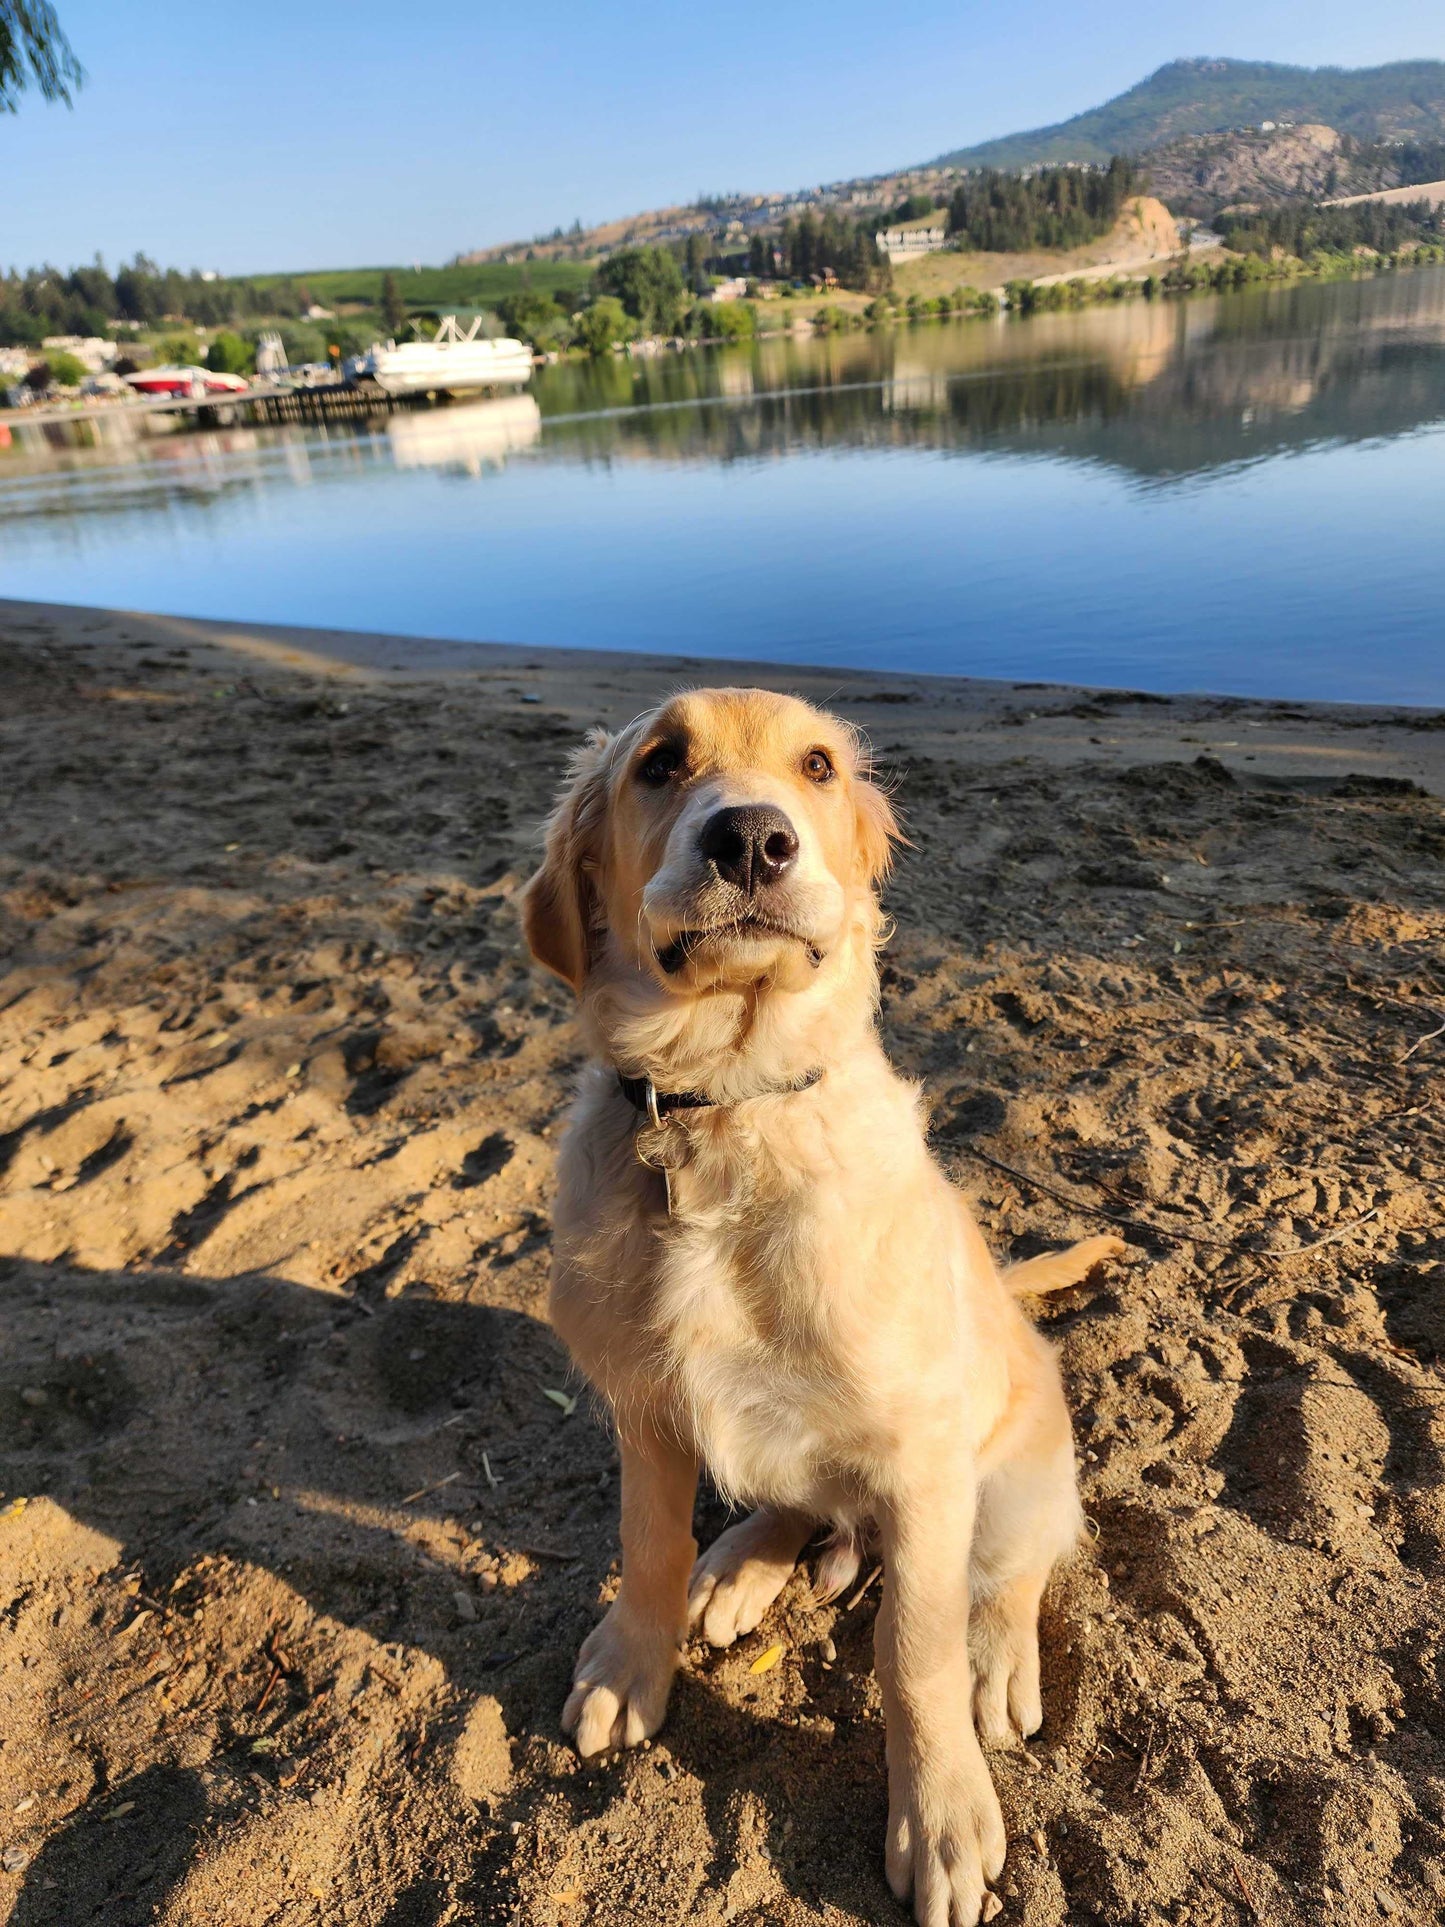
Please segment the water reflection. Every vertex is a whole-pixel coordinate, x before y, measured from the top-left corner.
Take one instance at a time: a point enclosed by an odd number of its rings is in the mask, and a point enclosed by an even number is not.
[[[177,491],[210,498],[285,477],[300,485],[356,463],[449,468],[476,475],[544,441],[550,460],[658,459],[729,463],[822,448],[986,449],[1099,461],[1151,482],[1196,477],[1222,467],[1325,443],[1394,437],[1445,418],[1445,268],[1325,285],[1307,284],[1190,301],[1135,302],[1029,319],[931,323],[824,338],[794,335],[646,359],[558,364],[538,371],[533,393],[327,427],[190,431],[173,415],[142,423],[101,415],[76,425],[21,426],[0,462],[0,513],[92,512],[118,487],[126,508]],[[152,472],[91,492],[75,478],[130,466]]]
[[[831,445],[995,449],[1102,461],[1149,482],[1198,476],[1214,469],[1330,442],[1394,437],[1445,418],[1445,269],[1325,285],[1312,284],[1179,302],[1137,302],[1030,319],[936,324],[815,341],[786,339],[631,365],[547,370],[538,392],[546,415],[558,417],[552,449],[596,457],[634,455],[726,461]],[[742,419],[708,405],[743,395],[755,404]]]
[[[540,439],[543,418],[534,396],[524,394],[460,405],[434,411],[397,414],[388,418],[386,425],[392,460],[399,469],[432,467],[478,476],[488,469],[501,468],[507,457],[530,447]]]

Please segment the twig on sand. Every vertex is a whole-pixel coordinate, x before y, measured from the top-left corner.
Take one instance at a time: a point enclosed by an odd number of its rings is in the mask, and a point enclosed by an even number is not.
[[[289,1676],[292,1670],[289,1658],[272,1633],[268,1633],[263,1643],[263,1650],[271,1665],[271,1672],[253,1711],[258,1715],[264,1710],[276,1686],[283,1676]]]
[[[1418,1038],[1402,1055],[1399,1061],[1403,1063],[1409,1059],[1423,1045],[1445,1034],[1445,1022],[1434,1030]]]
[[[850,1611],[862,1600],[865,1595],[882,1574],[883,1570],[882,1564],[874,1566],[862,1583],[846,1602],[843,1611]]]
[[[421,1488],[399,1501],[402,1506],[406,1506],[451,1484],[463,1476],[459,1469],[436,1481]]]
[[[1131,1789],[1131,1794],[1137,1794],[1151,1761],[1158,1728],[1156,1722],[1151,1724],[1144,1751],[1140,1759],[1138,1768]]]
[[[1257,1920],[1261,1918],[1260,1914],[1252,1895],[1237,1867],[1232,1869],[1234,1879],[1251,1913]]]
[[[260,1714],[264,1709],[275,1687],[283,1675],[283,1669],[279,1663],[273,1659],[271,1671],[264,1688],[254,1708],[255,1714]]]

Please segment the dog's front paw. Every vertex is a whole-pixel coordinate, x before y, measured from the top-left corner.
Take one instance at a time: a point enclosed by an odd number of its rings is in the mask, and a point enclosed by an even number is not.
[[[914,1783],[898,1784],[905,1776],[891,1776],[886,1873],[894,1894],[905,1902],[912,1893],[914,1916],[920,1927],[972,1927],[999,1909],[995,1899],[985,1915],[988,1888],[1003,1866],[1007,1846],[1002,1814],[992,1782],[980,1756],[976,1764],[940,1777],[931,1772]]]
[[[676,1642],[666,1629],[643,1626],[616,1604],[582,1644],[574,1670],[573,1685],[562,1714],[563,1729],[574,1736],[579,1754],[585,1758],[608,1749],[637,1745],[661,1727],[679,1655]]]
[[[724,1531],[695,1563],[689,1583],[688,1610],[690,1626],[699,1626],[711,1645],[725,1648],[756,1628],[787,1583],[797,1563],[799,1548],[808,1530],[763,1509]]]

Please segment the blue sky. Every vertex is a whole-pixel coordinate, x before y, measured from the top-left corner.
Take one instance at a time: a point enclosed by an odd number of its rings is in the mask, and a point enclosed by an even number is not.
[[[399,0],[312,0],[302,9],[267,0],[232,9],[161,0],[56,0],[62,20],[90,77],[72,112],[30,98],[17,117],[0,119],[0,258],[8,265],[116,260],[141,249],[166,263],[241,271],[443,260],[460,250],[725,189],[787,188],[925,159],[950,147],[1062,118],[1110,96],[1177,55],[1207,54],[1350,65],[1445,54],[1445,15],[1438,0],[1403,0],[1387,11],[1331,0],[1202,0],[1188,8],[1126,0],[1103,9],[1071,0],[881,6],[860,0],[740,0],[726,8],[618,0],[610,4],[405,5]]]

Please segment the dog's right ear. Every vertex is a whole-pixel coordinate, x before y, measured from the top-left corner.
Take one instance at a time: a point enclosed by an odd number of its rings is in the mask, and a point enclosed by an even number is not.
[[[592,880],[601,852],[601,839],[607,792],[605,769],[609,735],[601,729],[590,731],[585,745],[572,759],[568,784],[548,821],[543,865],[526,886],[522,907],[524,935],[535,958],[580,992],[588,972],[598,932],[598,899]]]

